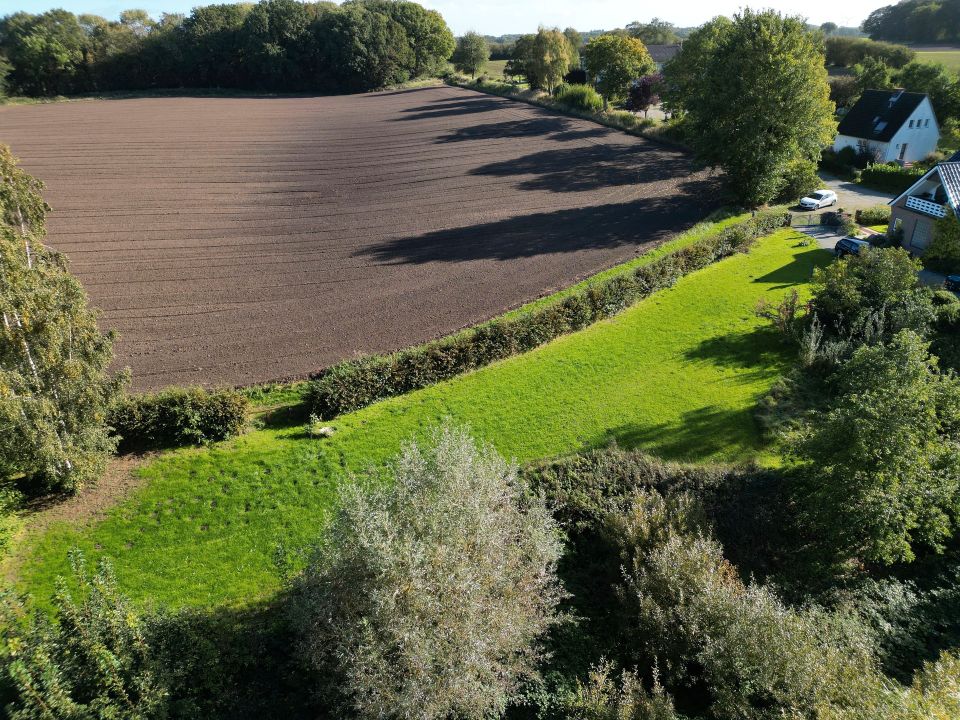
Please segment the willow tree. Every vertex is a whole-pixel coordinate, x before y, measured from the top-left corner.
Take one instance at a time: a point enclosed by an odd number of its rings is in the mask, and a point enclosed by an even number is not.
[[[0,145],[0,478],[26,480],[32,490],[74,490],[85,481],[98,476],[114,446],[106,425],[106,409],[122,389],[126,374],[110,374],[113,337],[100,332],[80,283],[67,271],[65,258],[44,245],[46,205],[41,196],[42,184],[19,168],[8,147]]]

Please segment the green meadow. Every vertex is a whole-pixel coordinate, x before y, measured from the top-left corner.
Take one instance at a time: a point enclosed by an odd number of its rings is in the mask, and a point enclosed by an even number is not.
[[[804,236],[786,228],[760,241],[749,253],[737,255],[689,276],[617,316],[524,354],[435,386],[371,406],[333,420],[334,436],[322,440],[308,436],[303,425],[283,423],[282,412],[268,415],[261,426],[236,439],[215,446],[164,453],[141,469],[143,486],[100,521],[83,526],[55,525],[24,538],[16,559],[20,586],[40,599],[49,596],[57,576],[65,573],[67,550],[79,546],[89,557],[108,556],[114,560],[121,588],[142,604],[152,601],[173,606],[245,605],[270,596],[280,585],[273,559],[277,546],[295,550],[312,544],[321,534],[340,485],[356,473],[395,454],[404,442],[446,419],[469,426],[472,433],[521,463],[612,443],[642,449],[668,459],[706,463],[777,462],[776,452],[764,445],[752,415],[756,401],[790,364],[791,352],[753,311],[761,297],[775,302],[795,288],[803,292],[814,268],[829,261],[829,253],[800,243]]]

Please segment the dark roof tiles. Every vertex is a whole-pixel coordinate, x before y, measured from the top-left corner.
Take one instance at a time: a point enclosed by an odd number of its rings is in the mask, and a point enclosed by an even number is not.
[[[840,122],[838,129],[838,134],[880,142],[889,142],[927,95],[895,90],[866,90],[858,101]]]
[[[674,57],[681,50],[681,45],[677,44],[654,44],[645,46],[655,63],[665,63]]]

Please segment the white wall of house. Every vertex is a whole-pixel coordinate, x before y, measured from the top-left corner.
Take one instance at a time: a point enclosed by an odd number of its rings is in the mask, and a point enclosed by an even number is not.
[[[882,143],[845,135],[837,135],[833,147],[836,152],[848,146],[858,151],[864,143],[874,152],[882,163],[899,160],[906,162],[917,162],[936,150],[939,138],[939,127],[931,104],[928,98],[924,99],[888,143]]]
[[[838,152],[845,147],[851,147],[855,152],[859,152],[861,145],[865,143],[881,157],[885,157],[889,152],[887,143],[882,143],[867,141],[852,136],[842,135],[838,135],[835,140],[833,147],[834,151]]]
[[[906,162],[917,162],[936,150],[939,138],[939,129],[933,108],[928,98],[924,98],[905,123],[900,128],[887,145],[887,150],[884,162],[899,160]]]

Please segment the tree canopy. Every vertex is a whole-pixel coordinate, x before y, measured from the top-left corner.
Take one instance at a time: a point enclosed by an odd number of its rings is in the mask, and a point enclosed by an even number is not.
[[[0,343],[0,478],[26,477],[35,490],[71,490],[99,475],[116,442],[108,436],[105,413],[120,391],[126,376],[110,374],[108,367],[112,359],[112,336],[99,332],[94,313],[87,308],[86,296],[78,281],[67,272],[65,259],[44,245],[46,206],[40,194],[43,185],[20,169],[7,146],[0,146]]]
[[[456,48],[451,59],[456,70],[475,76],[485,68],[490,56],[490,48],[484,37],[476,32],[469,32],[458,38]]]
[[[512,58],[505,72],[511,75],[523,75],[532,88],[545,89],[551,93],[571,68],[575,66],[578,60],[578,55],[568,36],[557,29],[540,28],[536,35],[525,35],[518,38],[515,44]]]
[[[939,549],[952,532],[960,507],[960,379],[940,372],[927,344],[914,331],[904,329],[886,344],[862,345],[831,379],[838,395],[825,412],[816,416],[801,434],[795,453],[808,471],[809,493],[807,511],[835,550],[875,562],[890,563],[913,560],[917,544]]]
[[[643,42],[633,37],[618,35],[602,35],[591,40],[584,46],[583,51],[587,72],[593,78],[597,89],[607,101],[618,102],[626,98],[629,93],[631,83],[652,72],[656,67]]]
[[[561,552],[557,528],[542,499],[531,493],[512,467],[490,447],[478,445],[460,429],[436,429],[427,443],[409,445],[379,479],[346,487],[340,506],[299,584],[295,613],[307,656],[361,718],[479,718],[500,716],[521,679],[534,675],[542,636],[555,622],[554,610],[561,593],[554,571]]]
[[[723,169],[738,200],[754,207],[777,197],[787,186],[789,175],[797,172],[801,164],[814,168],[822,148],[832,141],[836,129],[820,35],[809,32],[803,19],[783,16],[774,11],[758,12],[747,9],[730,20],[714,20],[692,35],[675,61],[667,64],[664,71],[667,94],[672,106],[683,110],[691,144],[702,162]]]
[[[10,66],[5,79],[10,93],[38,96],[108,90],[146,89],[164,87],[221,87],[275,90],[364,90],[440,72],[454,48],[454,38],[440,14],[404,0],[349,0],[340,6],[330,2],[299,2],[295,0],[263,0],[256,4],[226,4],[197,7],[186,17],[166,13],[157,21],[141,10],[123,11],[118,21],[55,10],[38,14],[16,13],[0,19],[0,54]]]

